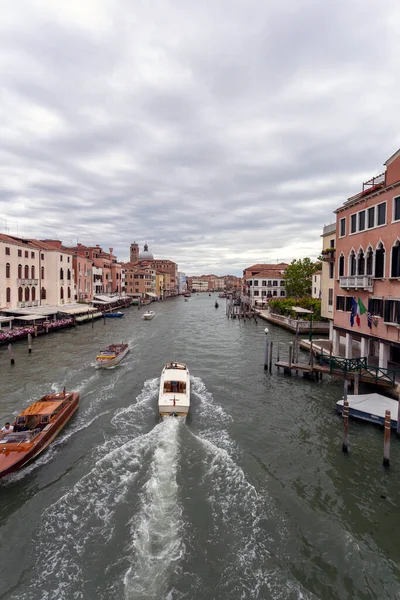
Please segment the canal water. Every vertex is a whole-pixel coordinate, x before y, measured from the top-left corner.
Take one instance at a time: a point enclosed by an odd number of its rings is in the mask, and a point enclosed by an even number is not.
[[[382,471],[383,430],[372,425],[350,422],[351,453],[348,458],[341,454],[342,422],[334,413],[335,401],[341,397],[342,382],[327,380],[317,383],[263,371],[264,322],[228,320],[224,300],[214,309],[215,295],[194,295],[188,303],[178,298],[152,305],[157,314],[152,321],[142,321],[143,310],[128,308],[124,319],[101,321],[38,338],[29,356],[26,342],[14,343],[15,365],[11,368],[6,347],[0,350],[1,401],[0,418],[5,421],[48,391],[79,390],[81,399],[79,412],[47,451],[24,469],[0,481],[0,598],[17,600],[111,600],[372,599],[400,599],[400,441],[392,438],[391,472]],[[187,362],[192,382],[191,414],[187,422],[171,418],[160,423],[157,417],[157,395],[161,368],[170,359]],[[94,360],[97,352],[110,342],[129,342],[132,351],[117,368],[96,371]],[[284,355],[292,335],[269,324],[269,337]]]

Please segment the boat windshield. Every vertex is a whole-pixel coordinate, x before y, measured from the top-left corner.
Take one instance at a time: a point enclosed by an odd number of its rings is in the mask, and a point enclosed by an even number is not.
[[[182,381],[176,382],[178,381],[167,381],[165,382],[164,383],[164,393],[185,393],[186,391],[186,382]]]
[[[40,433],[40,429],[36,429],[31,431],[18,432],[14,432],[9,434],[5,434],[0,440],[0,444],[7,444],[16,443],[18,444],[26,442],[30,442],[34,438]]]

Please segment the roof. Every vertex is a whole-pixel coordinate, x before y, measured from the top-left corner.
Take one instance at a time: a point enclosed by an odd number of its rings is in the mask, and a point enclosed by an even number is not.
[[[164,381],[186,381],[187,379],[187,375],[188,373],[186,369],[166,369],[164,372]]]
[[[265,277],[264,278],[276,279],[283,278],[283,274],[279,271],[277,270],[273,270],[267,269],[269,270],[263,270],[254,274],[254,275],[249,276],[245,279],[252,279],[256,277],[259,278]]]
[[[384,164],[386,166],[390,165],[395,160],[400,156],[400,149],[399,149],[390,157],[387,160]]]
[[[61,405],[63,401],[57,401],[49,402],[43,401],[45,402],[36,402],[32,404],[17,416],[41,415],[50,415]]]
[[[266,269],[271,270],[282,270],[290,266],[286,263],[282,262],[281,263],[273,264],[275,263],[270,264],[266,263],[255,264],[244,269],[245,271],[258,269],[262,270]]]

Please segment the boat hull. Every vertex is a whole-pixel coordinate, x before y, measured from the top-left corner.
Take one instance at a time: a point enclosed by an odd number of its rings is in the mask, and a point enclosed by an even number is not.
[[[187,417],[190,407],[190,375],[185,363],[173,363],[179,367],[175,369],[170,366],[172,363],[167,363],[162,372],[160,380],[158,407],[159,415],[163,417],[175,416],[180,417]],[[176,385],[177,392],[172,388]]]
[[[0,439],[0,478],[15,472],[33,460],[47,448],[63,429],[76,412],[79,406],[79,393],[72,393],[71,399],[67,406],[60,414],[56,421],[48,426],[29,443],[25,443],[22,448],[20,443],[15,449],[16,443],[9,446]]]
[[[107,361],[103,360],[96,359],[96,366],[100,368],[108,368],[113,367],[119,364],[128,353],[131,349],[129,347],[124,350],[117,356]]]

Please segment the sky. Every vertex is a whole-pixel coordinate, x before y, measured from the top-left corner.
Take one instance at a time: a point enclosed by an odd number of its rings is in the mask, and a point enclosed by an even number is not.
[[[291,262],[295,258],[319,256],[323,226],[336,220],[333,211],[362,188],[362,182],[384,171],[383,163],[400,148],[399,111],[400,85],[400,4],[393,0],[337,0],[333,2],[286,0],[271,2],[264,0],[67,0],[4,0],[0,13],[0,232],[42,239],[61,239],[65,245],[100,244],[105,250],[112,247],[119,260],[128,260],[130,243],[148,244],[155,258],[171,258],[188,276],[212,273],[241,275],[244,268],[255,263]]]

